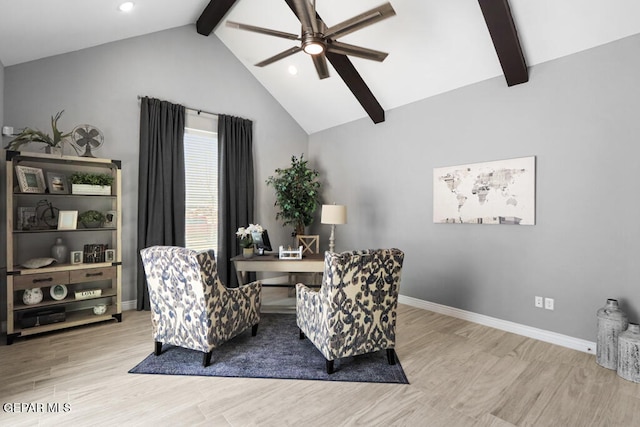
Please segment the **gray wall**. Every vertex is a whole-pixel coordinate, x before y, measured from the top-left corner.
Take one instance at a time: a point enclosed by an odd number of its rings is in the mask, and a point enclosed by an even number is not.
[[[4,299],[6,295],[6,284],[4,268],[6,263],[6,252],[5,248],[6,236],[5,224],[6,220],[6,209],[0,209],[0,292]],[[0,60],[0,141],[4,148],[4,137],[1,136],[1,129],[3,125],[4,97],[4,77],[5,73],[3,64]],[[0,181],[0,200],[5,200],[6,195],[4,181],[3,177]],[[0,304],[0,319],[7,319],[6,318],[6,304]],[[5,177],[4,162],[0,158],[0,176]],[[6,330],[6,326],[3,325],[0,329],[2,331]],[[4,320],[0,321],[4,324]]]
[[[596,311],[610,297],[619,299],[633,321],[639,321],[640,295],[637,282],[640,275],[640,199],[638,192],[640,85],[636,82],[640,71],[640,35],[530,68],[530,82],[509,89],[501,76],[387,112],[386,122],[376,125],[365,119],[310,135],[309,152],[326,179],[325,201],[348,204],[348,224],[337,227],[337,250],[371,247],[398,247],[407,252],[400,293],[404,295],[593,341],[596,333]],[[537,164],[536,226],[441,225],[432,223],[432,168],[535,155]],[[534,308],[534,295],[555,298],[555,312]],[[314,226],[326,237],[328,226]]]
[[[123,301],[135,299],[135,272],[136,246],[139,114],[137,95],[145,95],[212,112],[240,116],[254,121],[254,151],[257,197],[256,220],[269,229],[275,243],[287,238],[288,232],[275,221],[273,190],[263,184],[277,167],[286,167],[292,154],[306,153],[308,136],[287,113],[215,36],[205,37],[197,34],[194,26],[187,26],[5,68],[4,123],[19,128],[27,126],[48,130],[50,116],[61,110],[66,110],[58,125],[66,132],[79,124],[88,123],[96,126],[105,133],[105,144],[95,155],[123,160]]]

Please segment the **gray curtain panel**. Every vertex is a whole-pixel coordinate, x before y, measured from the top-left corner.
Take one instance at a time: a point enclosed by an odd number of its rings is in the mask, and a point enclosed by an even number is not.
[[[176,246],[185,247],[185,184],[184,139],[185,106],[143,96],[141,100],[140,123],[138,228],[137,252],[136,257],[138,261],[137,280],[137,310],[149,310],[149,298],[145,276],[139,252],[141,249],[155,245]]]
[[[223,283],[230,287],[237,287],[238,283],[234,268],[230,260],[234,256],[240,254],[241,250],[235,233],[239,227],[245,227],[250,223],[254,223],[254,179],[252,137],[252,121],[245,119],[219,114],[218,121],[219,201],[218,250],[217,259],[219,276]]]

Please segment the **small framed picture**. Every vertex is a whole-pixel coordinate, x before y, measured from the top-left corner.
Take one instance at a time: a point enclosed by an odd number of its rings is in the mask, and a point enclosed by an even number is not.
[[[117,219],[117,212],[114,210],[109,210],[104,213],[105,217],[105,220],[103,226],[109,228],[116,227]]]
[[[69,194],[69,186],[67,178],[65,174],[57,172],[46,172],[47,181],[47,185],[50,194]]]
[[[36,207],[18,207],[18,220],[16,225],[18,230],[29,230],[36,229],[38,224],[36,211]]]
[[[42,169],[18,165],[16,168],[16,174],[21,192],[26,193],[44,193],[45,189],[45,183]]]
[[[105,251],[105,262],[114,262],[115,260],[115,250],[113,249],[108,249],[106,250]]]
[[[64,211],[60,210],[58,214],[58,221],[57,230],[75,230],[77,227],[77,221],[78,211]]]
[[[71,264],[79,264],[83,263],[83,251],[72,251],[71,250],[70,255]]]

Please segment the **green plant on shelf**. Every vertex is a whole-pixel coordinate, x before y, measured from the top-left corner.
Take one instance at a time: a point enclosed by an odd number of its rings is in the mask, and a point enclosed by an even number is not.
[[[99,174],[93,173],[79,172],[75,172],[69,177],[71,184],[82,184],[104,186],[111,186],[114,181],[114,176],[104,173]]]
[[[95,210],[90,210],[83,212],[79,215],[78,219],[85,227],[89,228],[93,228],[100,227],[104,222],[106,218],[103,213]]]
[[[9,143],[4,149],[18,150],[20,146],[31,142],[42,143],[49,147],[56,148],[60,147],[65,138],[69,137],[72,133],[66,133],[62,132],[58,129],[57,124],[64,111],[64,109],[51,118],[52,136],[37,129],[26,128],[11,141]]]

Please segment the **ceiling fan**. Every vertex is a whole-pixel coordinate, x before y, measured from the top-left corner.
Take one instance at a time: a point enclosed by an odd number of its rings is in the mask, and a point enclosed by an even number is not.
[[[381,62],[387,57],[387,53],[337,41],[337,39],[395,15],[395,11],[389,2],[328,28],[316,13],[315,0],[311,3],[307,0],[292,0],[294,12],[302,24],[301,34],[300,35],[229,21],[225,22],[227,26],[234,28],[301,42],[299,46],[292,47],[256,64],[260,68],[302,51],[311,56],[320,80],[329,77],[326,54],[348,55]]]

